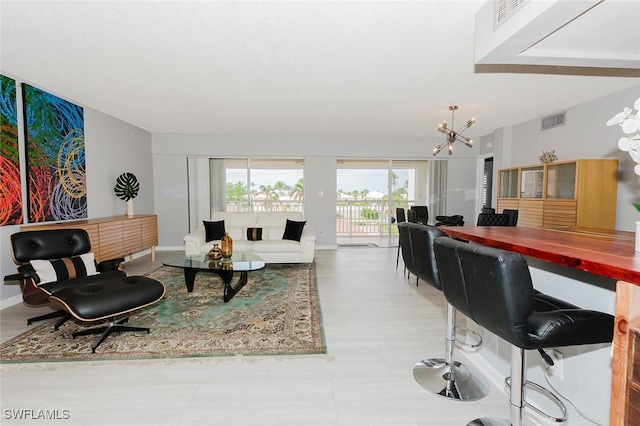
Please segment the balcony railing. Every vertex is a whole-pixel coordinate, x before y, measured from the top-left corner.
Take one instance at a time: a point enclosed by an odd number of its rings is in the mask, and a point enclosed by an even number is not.
[[[389,226],[391,222],[391,217],[395,217],[395,207],[389,210],[388,201],[376,200],[354,200],[342,199],[337,201],[336,208],[336,237],[340,238],[349,237],[361,237],[386,236],[391,232],[393,236],[397,235],[397,228]],[[247,212],[251,211],[258,212],[268,211],[275,212],[304,212],[304,201],[292,200],[258,200],[250,202],[228,202],[226,211]],[[405,202],[398,207],[408,208],[411,202]]]

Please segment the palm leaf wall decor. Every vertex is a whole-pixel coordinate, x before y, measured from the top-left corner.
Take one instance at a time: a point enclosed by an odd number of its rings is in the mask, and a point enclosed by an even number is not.
[[[139,191],[139,183],[135,175],[129,172],[125,172],[118,176],[114,190],[117,197],[125,201],[129,201],[137,196]]]

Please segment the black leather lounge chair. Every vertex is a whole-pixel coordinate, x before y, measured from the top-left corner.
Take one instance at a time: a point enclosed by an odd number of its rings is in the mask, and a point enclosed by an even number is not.
[[[57,317],[62,317],[55,325],[56,330],[71,317],[84,322],[108,320],[108,326],[88,329],[71,334],[74,338],[82,335],[102,334],[92,347],[92,353],[112,332],[133,331],[151,331],[147,328],[125,326],[126,318],[116,322],[115,318],[159,301],[165,294],[164,284],[150,278],[134,276],[130,277],[117,268],[124,259],[117,259],[101,262],[96,265],[91,249],[89,236],[84,229],[57,229],[19,232],[10,236],[13,260],[18,266],[18,273],[3,277],[5,281],[19,281],[22,291],[23,299],[27,304],[34,305],[53,304],[61,309],[56,312],[27,320],[29,325],[34,321]]]

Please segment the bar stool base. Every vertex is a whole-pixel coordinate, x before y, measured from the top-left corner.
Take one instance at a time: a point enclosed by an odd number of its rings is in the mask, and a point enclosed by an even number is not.
[[[489,388],[488,384],[482,375],[470,366],[464,365],[458,362],[454,362],[455,368],[447,364],[444,359],[438,358],[433,358],[418,362],[413,369],[413,374],[416,381],[425,389],[443,397],[453,400],[470,401],[478,400],[486,396],[489,392]]]
[[[507,419],[501,418],[478,418],[468,423],[467,426],[512,426],[511,422]]]

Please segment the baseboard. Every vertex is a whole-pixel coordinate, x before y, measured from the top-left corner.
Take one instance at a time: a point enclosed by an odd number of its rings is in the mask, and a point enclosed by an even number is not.
[[[0,301],[0,310],[16,305],[22,302],[22,295],[18,294]]]
[[[460,354],[464,357],[491,382],[491,384],[504,393],[509,398],[509,394],[504,383],[504,375],[491,363],[487,361],[487,359],[476,352],[467,352],[463,350],[460,350],[455,353]]]
[[[339,246],[335,245],[317,245],[316,248],[318,250],[337,250]]]
[[[182,245],[183,246],[160,246],[156,247],[156,251],[184,251],[185,249],[186,248]]]

